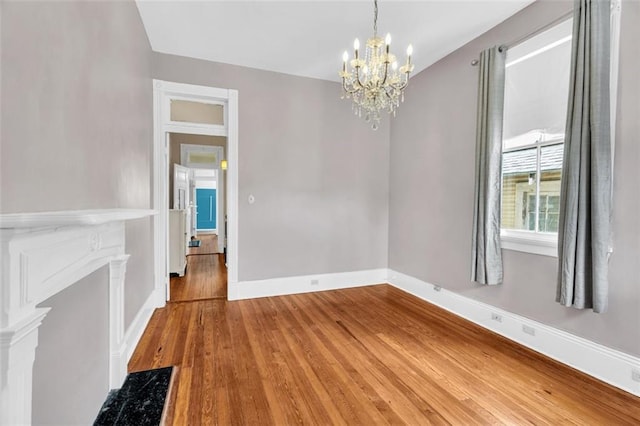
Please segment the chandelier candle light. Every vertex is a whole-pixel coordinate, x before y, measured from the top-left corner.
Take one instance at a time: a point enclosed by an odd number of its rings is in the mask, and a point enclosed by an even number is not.
[[[404,101],[404,89],[408,86],[409,76],[415,66],[411,63],[412,45],[408,45],[406,64],[399,68],[395,57],[390,51],[391,35],[387,34],[384,40],[377,35],[377,23],[378,11],[377,0],[374,0],[374,32],[373,37],[367,40],[364,60],[360,54],[360,44],[357,37],[354,42],[354,58],[349,63],[349,56],[346,50],[343,55],[343,64],[342,71],[338,73],[342,79],[343,94],[341,98],[353,99],[352,109],[360,118],[364,112],[365,122],[372,122],[372,130],[377,130],[380,123],[380,110],[386,110],[395,116],[399,104]]]

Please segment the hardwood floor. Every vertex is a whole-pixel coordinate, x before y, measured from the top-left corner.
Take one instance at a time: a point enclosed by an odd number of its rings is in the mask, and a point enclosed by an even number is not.
[[[208,254],[212,254],[217,253],[218,249],[217,247],[218,241],[218,236],[214,234],[204,234],[200,233],[202,234],[198,234],[197,239],[201,241],[201,245],[198,247],[189,247],[189,255]]]
[[[187,256],[187,265],[186,274],[182,277],[170,277],[170,302],[181,302],[210,299],[226,299],[227,295],[227,271],[222,254],[212,254],[214,244],[217,244],[217,236],[213,235],[198,236],[202,243],[201,247],[189,249],[192,250],[200,250]]]
[[[388,285],[231,302],[214,300],[186,303],[171,303],[155,312],[129,364],[130,371],[173,365],[178,366],[177,378],[168,411],[168,424],[183,425],[213,424],[278,425],[301,424],[457,424],[519,424],[636,425],[640,423],[640,399],[533,352]]]

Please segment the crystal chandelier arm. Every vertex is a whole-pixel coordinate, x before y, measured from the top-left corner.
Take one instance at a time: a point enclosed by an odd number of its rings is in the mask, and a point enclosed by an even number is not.
[[[393,87],[397,90],[401,91],[405,89],[408,85],[408,78],[406,78],[404,82],[400,84],[393,85]]]
[[[350,89],[348,86],[345,78],[343,77],[342,81],[343,83],[343,89],[346,93],[351,94],[358,92],[361,89],[357,87],[352,83]]]
[[[355,76],[356,77],[355,80],[354,87],[356,86],[355,83],[357,83],[357,86],[362,89],[366,87],[365,86],[362,82],[361,83],[359,71],[360,67],[358,66],[356,66],[355,71],[356,71]]]
[[[397,90],[403,90],[408,86],[409,76],[409,72],[406,72],[405,74],[404,72],[405,78],[404,82],[400,83],[401,84],[395,83],[397,84],[390,84]]]
[[[385,63],[385,68],[384,77],[382,82],[382,86],[386,86],[387,81],[388,77],[388,72],[389,64],[388,60],[385,60],[384,65]]]

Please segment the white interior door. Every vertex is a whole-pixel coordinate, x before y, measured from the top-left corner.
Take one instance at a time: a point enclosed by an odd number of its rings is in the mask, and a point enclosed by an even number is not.
[[[226,243],[226,205],[225,203],[226,199],[225,195],[226,193],[225,178],[226,170],[222,170],[219,161],[218,165],[216,198],[217,218],[218,242],[218,252],[223,254]],[[219,154],[221,161],[226,159],[224,149],[220,147]]]
[[[189,191],[189,169],[178,164],[174,164],[174,168],[173,181],[174,185],[173,204],[173,208],[176,209],[186,210],[189,204],[189,200],[190,196]]]
[[[174,172],[173,176],[174,190],[174,194],[173,205],[174,209],[186,210],[186,228],[185,232],[189,238],[192,236],[191,229],[191,213],[192,207],[191,190],[190,186],[191,182],[191,170],[188,168],[174,163]]]
[[[197,237],[197,216],[196,193],[196,184],[194,176],[195,176],[195,170],[190,169],[190,176],[191,178],[189,183],[190,203],[190,236]]]

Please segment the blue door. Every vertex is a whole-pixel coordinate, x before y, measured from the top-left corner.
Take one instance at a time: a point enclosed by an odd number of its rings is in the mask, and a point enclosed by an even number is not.
[[[204,230],[216,229],[216,189],[207,189],[197,188],[196,193],[197,219],[197,229]]]

